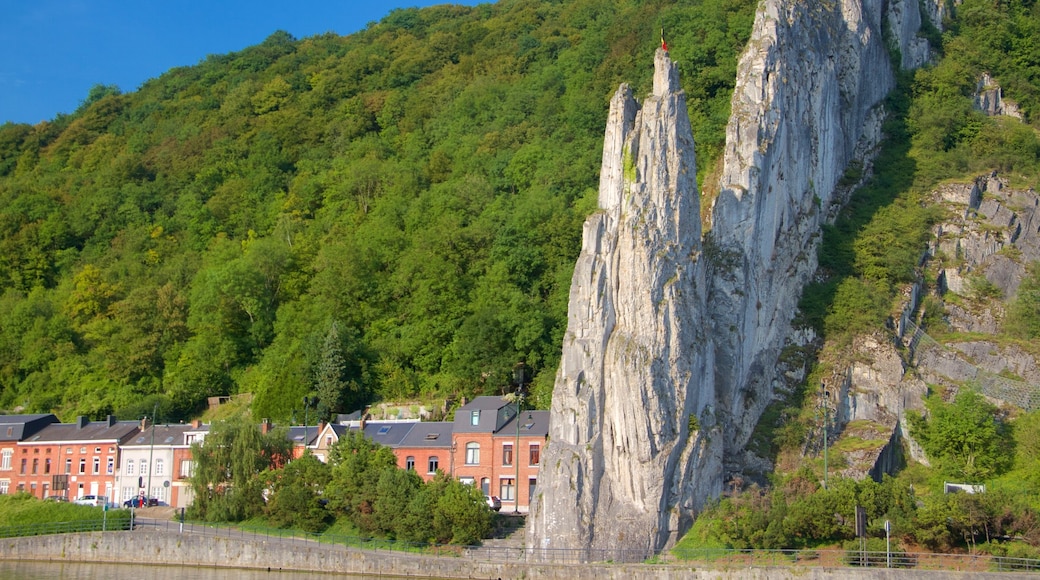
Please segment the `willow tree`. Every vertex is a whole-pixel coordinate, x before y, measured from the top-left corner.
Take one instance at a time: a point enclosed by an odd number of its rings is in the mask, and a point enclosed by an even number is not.
[[[193,444],[191,450],[195,466],[190,482],[195,499],[188,511],[192,517],[209,521],[241,521],[260,514],[265,504],[263,494],[264,486],[263,471],[282,467],[291,455],[291,444],[282,428],[263,434],[257,426],[240,417],[212,424],[210,432],[202,443]]]

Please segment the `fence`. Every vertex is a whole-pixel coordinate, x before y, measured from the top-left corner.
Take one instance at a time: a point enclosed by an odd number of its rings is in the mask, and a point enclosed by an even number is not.
[[[1040,408],[1040,386],[1003,377],[964,361],[974,369],[974,376],[964,379],[974,381],[978,386],[979,392],[984,395],[1018,407],[1026,411],[1032,411]],[[938,348],[946,350],[943,346],[932,338],[922,329],[911,321],[906,321],[906,327],[912,334],[906,345],[911,358],[915,356],[918,350],[922,348]]]
[[[898,550],[884,552],[847,549],[745,550],[714,548],[692,549],[677,548],[670,551],[657,553],[645,550],[541,549],[489,545],[469,546],[422,544],[352,536],[308,533],[282,529],[249,529],[226,525],[140,519],[133,523],[133,528],[172,534],[187,534],[268,542],[275,541],[312,547],[326,546],[331,550],[349,548],[377,552],[409,553],[417,555],[462,557],[478,561],[541,564],[581,564],[593,562],[617,563],[696,564],[709,568],[724,569],[757,567],[833,568],[872,567],[976,572],[985,571],[1016,572],[1040,572],[1040,559],[1034,559],[974,554],[909,553]],[[31,536],[102,531],[103,520],[87,521],[0,527],[0,537]],[[125,519],[107,522],[107,531],[128,530],[131,522]]]

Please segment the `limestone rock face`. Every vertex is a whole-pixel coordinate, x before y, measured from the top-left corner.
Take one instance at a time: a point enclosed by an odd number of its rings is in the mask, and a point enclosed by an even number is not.
[[[540,469],[539,490],[528,524],[528,543],[533,548],[613,550],[622,549],[652,550],[665,544],[681,526],[687,527],[700,502],[720,490],[721,436],[709,437],[716,429],[711,405],[714,401],[713,362],[705,322],[705,287],[693,137],[676,69],[665,51],[657,50],[653,92],[640,107],[625,84],[612,98],[605,139],[598,212],[585,221],[582,247],[571,286],[568,327],[553,397],[550,441]]]
[[[727,453],[743,448],[777,384],[776,362],[803,287],[816,270],[816,251],[822,223],[844,200],[836,198],[836,187],[851,159],[867,158],[880,139],[881,101],[895,81],[882,38],[883,4],[880,0],[845,0],[829,3],[766,0],[759,8],[748,49],[740,62],[728,128],[721,189],[712,212],[713,227],[706,247],[709,265],[709,301],[716,354],[716,379],[719,417],[724,421]],[[904,21],[917,9],[917,2],[899,3]]]
[[[739,63],[718,197],[711,211],[711,231],[702,241],[691,130],[675,67],[663,50],[656,54],[653,92],[640,107],[624,84],[613,98],[605,136],[598,212],[586,221],[570,294],[568,327],[553,396],[551,432],[528,525],[527,547],[537,549],[613,550],[583,553],[590,559],[641,557],[621,550],[658,550],[688,529],[702,503],[720,493],[725,475],[724,459],[736,471],[747,458],[744,448],[762,412],[788,378],[777,364],[781,349],[792,340],[791,322],[803,287],[814,273],[821,224],[845,201],[838,185],[851,159],[869,159],[881,136],[882,100],[895,82],[881,32],[885,18],[910,65],[921,59],[914,28],[922,22],[917,0],[841,0],[825,3],[796,0],[762,0],[749,43]]]

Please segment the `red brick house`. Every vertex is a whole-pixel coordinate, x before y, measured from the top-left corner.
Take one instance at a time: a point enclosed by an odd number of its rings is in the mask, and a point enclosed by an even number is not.
[[[86,494],[107,496],[111,500],[116,489],[116,476],[120,460],[120,447],[134,437],[141,430],[137,421],[117,421],[112,415],[103,421],[91,422],[85,417],[79,417],[75,423],[50,423],[33,435],[17,443],[13,459],[14,472],[11,481],[13,487],[41,498],[51,495],[63,495],[71,500]]]
[[[479,486],[485,494],[499,496],[503,510],[526,512],[535,494],[541,455],[548,432],[548,411],[522,411],[517,421],[517,405],[503,397],[477,397],[457,410],[453,424],[454,476],[461,481]]]
[[[36,414],[32,415],[12,415],[0,416],[0,494],[16,493],[20,484],[24,486],[24,481],[15,478],[19,474],[22,456],[17,447],[18,442],[33,436],[47,425],[58,422],[57,417],[52,414]],[[27,471],[29,458],[26,453],[26,469]]]

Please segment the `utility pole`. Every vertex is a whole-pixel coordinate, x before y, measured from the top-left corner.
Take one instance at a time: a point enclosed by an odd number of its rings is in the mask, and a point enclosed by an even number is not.
[[[823,402],[824,422],[823,426],[824,478],[823,487],[827,490],[828,470],[828,442],[829,420],[829,391],[825,390],[825,386],[821,381],[821,392],[823,396]]]
[[[157,402],[153,411],[151,430],[151,439],[148,466],[148,477],[146,491],[144,497],[143,504],[147,504],[151,491],[151,475],[154,470],[153,461],[156,420],[158,405]]]
[[[519,514],[519,488],[520,436],[520,416],[523,397],[524,373],[524,363],[521,361],[517,366],[518,373],[517,406],[515,418],[516,426],[516,441],[513,453],[513,459],[515,467],[514,492],[514,514]]]

